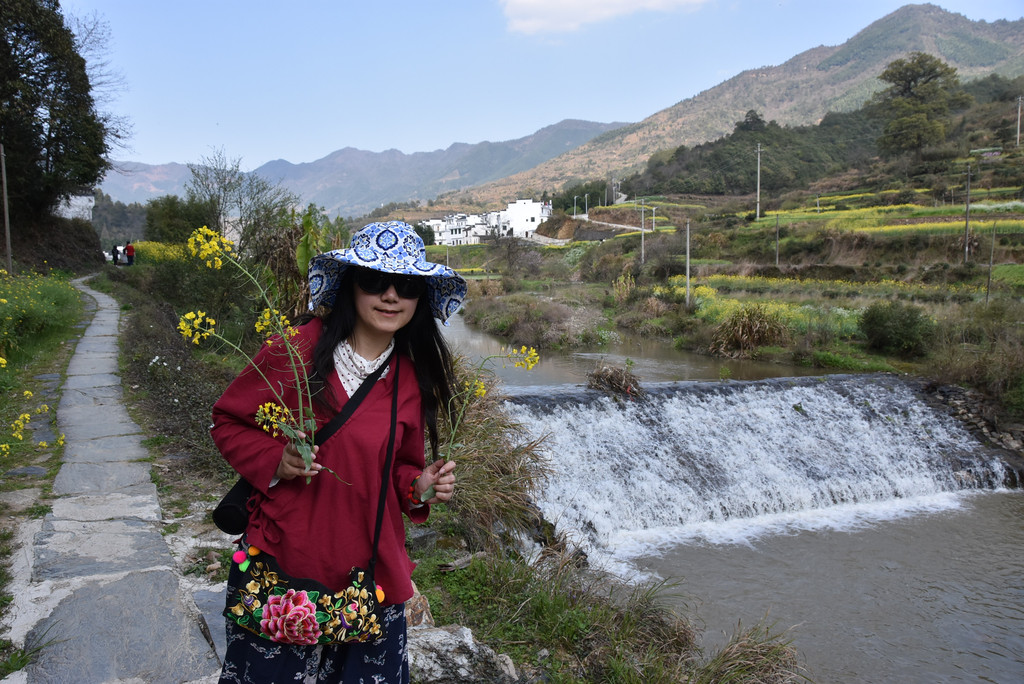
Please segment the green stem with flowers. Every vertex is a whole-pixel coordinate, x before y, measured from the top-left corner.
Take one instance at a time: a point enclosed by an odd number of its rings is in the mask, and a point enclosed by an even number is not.
[[[451,427],[449,440],[444,453],[444,461],[447,462],[455,449],[464,446],[456,440],[459,428],[465,416],[471,398],[480,398],[486,395],[487,389],[485,384],[480,378],[484,368],[491,360],[498,359],[513,363],[515,367],[530,371],[539,361],[539,355],[535,348],[523,346],[518,349],[512,347],[498,354],[493,354],[483,357],[476,365],[471,379],[464,381],[462,389],[452,395],[447,408]],[[434,494],[432,486],[421,496],[421,500],[429,500]],[[455,402],[459,402],[459,408],[456,415],[452,419],[452,409]]]
[[[212,336],[227,345],[244,358],[266,383],[277,402],[277,409],[270,409],[273,403],[260,405],[255,412],[256,422],[268,432],[276,436],[278,430],[292,442],[302,457],[307,470],[311,469],[316,428],[311,391],[300,353],[290,341],[297,332],[288,319],[274,307],[267,290],[256,278],[234,255],[232,242],[205,226],[193,232],[188,241],[188,248],[192,255],[204,260],[208,268],[220,269],[226,261],[235,267],[253,284],[266,307],[257,320],[254,328],[264,336],[266,345],[283,344],[297,392],[298,406],[295,410],[287,409],[282,395],[265,374],[237,344],[218,334],[215,329],[216,321],[201,311],[189,312],[180,317],[177,328],[184,338],[196,344]],[[327,471],[343,482],[334,470],[324,467]],[[312,480],[307,476],[307,484]]]

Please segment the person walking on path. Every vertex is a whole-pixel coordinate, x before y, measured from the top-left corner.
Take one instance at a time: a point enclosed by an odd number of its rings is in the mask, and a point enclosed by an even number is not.
[[[212,436],[224,458],[254,488],[248,503],[249,521],[229,573],[225,613],[227,642],[220,682],[409,682],[404,603],[412,596],[412,562],[406,553],[403,514],[415,523],[426,521],[431,505],[450,500],[455,487],[454,462],[437,458],[437,411],[449,409],[454,375],[451,356],[435,319],[445,322],[463,304],[467,282],[451,268],[426,261],[422,239],[404,222],[371,223],[353,236],[350,249],[324,253],[309,262],[310,320],[297,326],[287,342],[301,354],[300,369],[282,361],[282,339],[270,339],[214,405]],[[304,381],[309,384],[318,432],[369,377],[367,392],[350,420],[312,450],[312,461],[305,460],[294,443],[259,419],[257,413],[279,397],[289,412],[299,404]],[[340,622],[322,607],[350,584],[350,570],[374,565],[372,592],[383,607],[383,637],[358,643],[334,643]],[[258,567],[276,567],[272,582],[289,587],[287,605],[273,603],[275,597],[258,595],[249,559]],[[327,588],[313,606],[306,591],[294,591],[308,581]],[[427,465],[424,452],[424,428],[436,457]],[[296,382],[296,369],[305,380]]]
[[[130,240],[126,242],[125,253],[127,260],[127,265],[132,266],[134,262],[135,249]]]

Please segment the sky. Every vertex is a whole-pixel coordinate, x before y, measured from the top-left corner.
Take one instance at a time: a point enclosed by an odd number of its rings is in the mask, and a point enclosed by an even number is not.
[[[60,0],[64,14],[103,21],[109,30],[104,60],[121,85],[104,93],[102,110],[129,121],[132,136],[111,157],[150,164],[193,163],[220,153],[249,171],[277,158],[297,163],[316,161],[345,146],[375,152],[394,149],[407,153],[444,149],[455,143],[514,140],[568,118],[602,122],[636,122],[748,69],[777,65],[812,47],[841,44],[870,24],[908,3],[897,0],[312,0]],[[1021,0],[938,0],[933,4],[975,20],[1020,19],[1024,14]]]

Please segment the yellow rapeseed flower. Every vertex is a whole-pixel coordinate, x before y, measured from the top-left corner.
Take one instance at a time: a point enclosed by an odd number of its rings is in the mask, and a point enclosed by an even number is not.
[[[278,334],[290,339],[298,333],[297,329],[292,326],[290,321],[286,316],[276,309],[267,308],[263,310],[254,325],[257,332],[266,337]]]
[[[535,348],[531,347],[526,347],[525,345],[517,349],[511,348],[506,355],[507,359],[513,362],[515,367],[530,370],[539,362],[539,355]]]
[[[234,246],[233,242],[207,227],[203,226],[192,233],[187,242],[188,248],[192,255],[204,260],[208,268],[220,269],[223,264],[223,258],[230,258]]]
[[[474,397],[480,398],[486,395],[487,392],[485,383],[481,380],[477,378],[472,383],[468,380],[464,382],[464,387],[467,393],[472,393]]]
[[[256,422],[267,432],[276,437],[279,433],[279,429],[280,425],[287,423],[291,416],[289,411],[282,406],[273,402],[266,402],[258,407],[255,417]]]
[[[198,345],[200,341],[205,339],[215,332],[215,320],[207,316],[205,312],[201,311],[185,313],[180,319],[177,328],[184,338]]]

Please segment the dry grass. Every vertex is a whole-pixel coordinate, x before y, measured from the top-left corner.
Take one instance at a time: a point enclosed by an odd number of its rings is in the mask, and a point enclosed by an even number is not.
[[[456,434],[452,435],[450,424],[442,420],[439,427],[443,455],[446,445],[451,445],[447,453],[457,464],[458,485],[450,507],[467,542],[475,548],[493,548],[500,543],[509,541],[521,533],[531,533],[541,527],[540,512],[532,501],[532,496],[548,471],[548,465],[540,450],[543,439],[530,437],[522,426],[510,419],[499,405],[503,400],[493,373],[485,369],[480,372],[463,357],[457,360],[457,387],[472,386],[476,377],[484,383],[487,392],[481,396],[471,391],[464,392],[456,398],[452,411],[456,416],[464,409]]]
[[[602,365],[589,373],[587,384],[588,388],[606,392],[613,395],[620,395],[630,398],[643,396],[645,392],[642,388],[638,378],[631,371],[632,364],[628,363],[622,367]]]
[[[687,681],[693,684],[719,684],[727,682],[742,682],[746,684],[784,684],[809,681],[798,661],[796,651],[783,633],[773,633],[770,626],[760,624],[743,631],[739,625],[730,642],[695,671]]]
[[[783,320],[777,315],[767,310],[764,304],[756,302],[747,304],[719,324],[713,334],[711,352],[725,356],[748,356],[760,347],[788,344],[790,333]]]

